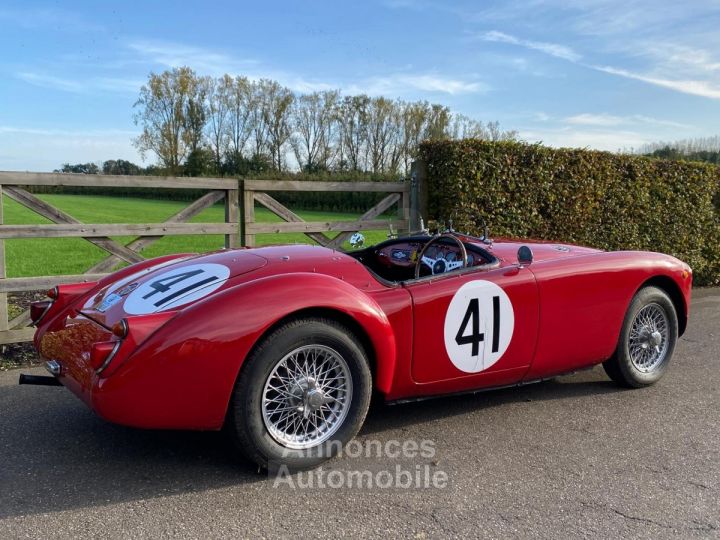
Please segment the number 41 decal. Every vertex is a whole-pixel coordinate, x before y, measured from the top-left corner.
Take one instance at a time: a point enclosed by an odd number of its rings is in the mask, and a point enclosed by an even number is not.
[[[484,341],[485,337],[484,333],[480,331],[480,320],[479,299],[473,297],[469,302],[468,307],[454,341],[459,345],[472,344],[472,356],[478,356],[479,352],[479,344]],[[492,353],[497,353],[499,346],[500,324],[500,296],[493,296],[492,301],[493,306],[492,343]],[[472,319],[472,327],[470,335],[465,335],[468,324]]]
[[[205,273],[205,269],[201,268],[195,270],[160,278],[148,284],[153,290],[141,298],[146,300],[158,293],[170,293],[153,303],[155,307],[159,307],[183,294],[196,288],[199,288],[218,279],[218,276],[211,276],[207,278],[199,280],[174,291],[172,287],[197,275]]]
[[[506,292],[494,282],[483,280],[475,280],[466,283],[457,290],[449,304],[445,318],[444,331],[445,347],[451,362],[460,370],[467,373],[476,373],[487,369],[500,360],[508,347],[512,338],[514,327],[514,312],[512,303]]]
[[[230,270],[226,265],[214,263],[200,263],[186,265],[179,268],[171,268],[161,273],[156,274],[136,288],[126,299],[123,307],[127,314],[143,314],[152,313],[162,309],[174,308],[205,297],[222,286],[229,277]]]

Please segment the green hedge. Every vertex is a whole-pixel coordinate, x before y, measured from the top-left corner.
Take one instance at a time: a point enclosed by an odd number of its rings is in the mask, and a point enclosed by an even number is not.
[[[470,139],[460,141],[424,142],[420,149],[420,157],[426,163],[429,191],[429,214],[431,219],[453,219],[456,229],[480,234],[483,218],[487,221],[492,235],[545,239],[576,243],[608,250],[636,249],[670,253],[693,266],[695,285],[720,284],[720,166],[575,149],[552,149],[541,145],[512,142],[490,142]]]

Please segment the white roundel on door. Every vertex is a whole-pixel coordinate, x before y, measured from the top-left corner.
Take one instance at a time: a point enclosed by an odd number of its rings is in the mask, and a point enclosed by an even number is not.
[[[445,317],[444,336],[446,350],[451,361],[459,370],[469,373],[476,373],[487,369],[496,363],[506,351],[512,338],[514,327],[514,311],[511,301],[503,289],[493,282],[482,280],[476,280],[466,283],[458,289],[450,303]]]
[[[211,263],[194,264],[168,270],[152,277],[134,290],[126,299],[123,307],[126,313],[136,315],[152,313],[186,304],[204,297],[221,287],[228,278],[231,271],[226,265]]]

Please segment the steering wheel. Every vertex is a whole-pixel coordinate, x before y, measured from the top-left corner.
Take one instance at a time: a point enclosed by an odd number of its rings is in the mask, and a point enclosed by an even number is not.
[[[464,268],[468,266],[468,258],[467,251],[463,243],[455,236],[447,233],[435,236],[426,243],[418,255],[415,270],[415,279],[419,279],[421,265],[424,264],[430,268],[432,275],[440,274],[454,270],[458,268]],[[462,258],[462,260],[456,261],[448,261],[442,256],[436,259],[429,258],[425,254],[431,245],[445,238],[453,240],[459,246]]]

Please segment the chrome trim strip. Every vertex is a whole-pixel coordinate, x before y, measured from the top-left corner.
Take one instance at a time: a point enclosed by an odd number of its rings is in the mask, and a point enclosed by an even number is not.
[[[44,318],[53,305],[54,304],[54,300],[50,300],[48,305],[40,316],[37,320],[38,321],[32,321],[32,326],[38,327],[40,323]]]
[[[118,340],[110,353],[102,365],[96,372],[99,375],[106,369],[116,354],[122,344],[122,340]]]

